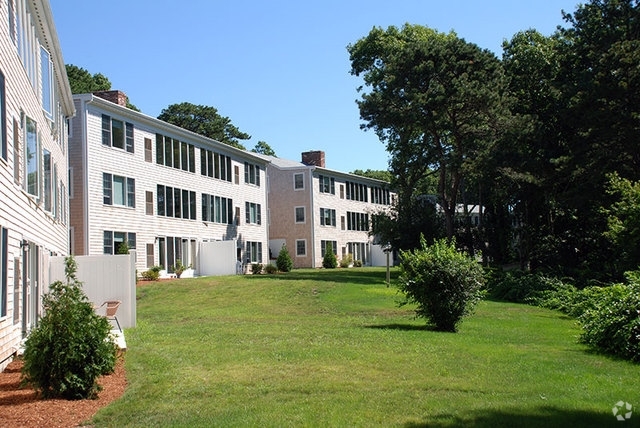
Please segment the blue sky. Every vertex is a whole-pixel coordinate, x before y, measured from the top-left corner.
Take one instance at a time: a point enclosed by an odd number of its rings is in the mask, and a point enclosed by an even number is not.
[[[327,168],[348,172],[358,169],[387,169],[388,156],[383,145],[372,131],[363,132],[356,103],[360,79],[351,75],[347,45],[365,37],[373,27],[401,26],[405,23],[424,25],[442,32],[455,31],[459,37],[501,55],[501,43],[519,31],[534,28],[548,36],[563,22],[561,11],[574,12],[577,0],[453,0],[443,1],[421,0],[324,0],[221,1],[211,0],[112,0],[105,2],[86,0],[50,0],[65,62],[106,75],[112,83],[112,89],[121,89],[142,112],[156,118],[165,107],[175,103],[188,102],[216,107],[221,115],[229,117],[238,128],[253,137],[243,144],[250,150],[260,140],[267,142],[280,157],[299,161],[301,151],[325,150]]]

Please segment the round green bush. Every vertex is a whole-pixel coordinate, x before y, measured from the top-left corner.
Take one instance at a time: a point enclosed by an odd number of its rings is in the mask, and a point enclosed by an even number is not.
[[[75,260],[69,256],[66,260],[66,283],[58,281],[50,285],[50,292],[43,297],[44,313],[37,326],[30,333],[25,343],[23,372],[23,382],[30,384],[46,398],[82,399],[95,397],[100,388],[97,382],[98,377],[112,372],[115,366],[117,346],[109,338],[111,326],[106,318],[95,313],[93,306],[88,300],[75,276],[76,268]]]
[[[436,330],[455,332],[459,323],[463,317],[472,313],[478,301],[482,298],[484,281],[482,268],[475,260],[463,253],[456,250],[454,242],[450,242],[445,239],[436,241],[433,245],[427,247],[425,239],[421,236],[421,248],[411,251],[401,252],[401,271],[399,288],[405,295],[405,301],[400,304],[414,303],[417,305],[416,312],[417,316],[424,318],[434,326]]]

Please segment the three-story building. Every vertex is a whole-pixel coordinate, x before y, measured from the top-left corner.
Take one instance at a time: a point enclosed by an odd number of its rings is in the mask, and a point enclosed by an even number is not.
[[[72,97],[49,3],[45,0],[6,0],[0,6],[0,371],[4,369],[19,347],[22,339],[37,322],[42,313],[41,296],[48,289],[48,258],[53,255],[66,255],[68,251],[68,237],[67,120],[74,112]]]
[[[119,91],[106,91],[101,93],[74,95],[76,114],[70,125],[70,161],[71,253],[79,255],[114,254],[131,249],[136,249],[138,273],[157,265],[161,267],[163,276],[172,276],[180,262],[187,268],[182,276],[229,272],[228,268],[216,269],[216,264],[231,262],[235,273],[236,263],[245,271],[253,263],[264,264],[268,258],[266,161],[249,152],[224,144],[127,108],[125,95]],[[235,241],[233,246],[221,246],[210,251],[210,243]]]

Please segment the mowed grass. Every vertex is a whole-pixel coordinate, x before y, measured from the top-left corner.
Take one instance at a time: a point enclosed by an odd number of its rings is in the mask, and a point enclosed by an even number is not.
[[[277,275],[214,277],[151,283],[138,288],[138,327],[125,331],[128,348],[126,359],[128,386],[123,398],[99,412],[94,421],[97,427],[224,427],[247,426],[272,427],[444,427],[455,426],[502,427],[565,427],[640,426],[640,366],[594,354],[575,342],[580,332],[574,321],[557,312],[523,305],[482,301],[473,316],[464,320],[458,333],[439,333],[427,329],[423,320],[414,319],[412,307],[398,307],[399,294],[385,285],[385,269],[365,268],[329,270],[303,270]],[[617,422],[611,408],[620,400],[632,403],[636,413],[626,422]]]

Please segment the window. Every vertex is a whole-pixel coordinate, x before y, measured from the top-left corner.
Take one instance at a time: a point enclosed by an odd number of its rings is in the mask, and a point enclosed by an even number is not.
[[[375,186],[370,188],[371,198],[371,203],[386,205],[390,205],[390,190]]]
[[[125,249],[136,249],[136,234],[131,232],[103,231],[103,254],[126,254]]]
[[[233,224],[233,204],[232,199],[223,197],[205,194],[203,192],[202,197],[202,217],[203,221],[207,221],[224,224]]]
[[[345,230],[345,216],[341,216],[341,230]]]
[[[7,160],[7,146],[6,123],[6,107],[5,84],[5,80],[4,75],[0,71],[0,157],[5,160]]]
[[[145,161],[147,162],[151,162],[153,161],[153,157],[152,140],[149,138],[144,138],[145,157]]]
[[[10,36],[14,44],[16,43],[16,30],[15,11],[14,0],[8,0],[8,24]]]
[[[347,244],[348,252],[353,255],[353,260],[360,260],[363,264],[367,264],[367,243],[362,243],[352,242]]]
[[[7,314],[8,274],[8,269],[7,265],[8,261],[8,229],[4,228],[0,228],[0,291],[1,295],[0,300],[0,316],[6,316]],[[13,296],[15,300],[18,296]]]
[[[160,266],[167,270],[168,273],[173,273],[178,259],[186,266],[192,268],[196,263],[195,257],[196,255],[196,240],[192,238],[174,237],[158,237],[159,259]]]
[[[246,224],[256,224],[261,225],[261,205],[255,203],[245,202],[246,216]]]
[[[362,231],[369,231],[369,221],[367,213],[347,212],[347,230]]]
[[[135,179],[114,175],[107,173],[103,173],[103,203],[106,205],[114,205],[125,206],[135,208]]]
[[[103,114],[102,117],[102,145],[114,147],[125,150],[130,153],[134,153],[134,137],[133,124],[112,118],[110,116]]]
[[[321,240],[321,257],[325,257],[327,247],[331,248],[334,255],[337,255],[337,241]]]
[[[297,173],[295,174],[294,175],[294,190],[303,190],[304,188],[304,175],[301,173]]]
[[[245,183],[253,184],[260,187],[260,166],[256,165],[245,162]]]
[[[185,190],[162,185],[157,185],[157,215],[162,216],[196,220],[196,192]]]
[[[234,168],[234,181],[237,186],[240,182],[240,177],[239,166],[235,165]]]
[[[40,177],[39,173],[40,159],[39,141],[37,133],[37,125],[33,120],[27,117],[25,127],[25,150],[26,152],[24,157],[25,161],[26,181],[25,179],[27,193],[36,197],[39,197],[39,187]]]
[[[306,240],[302,239],[303,240],[296,240],[296,256],[306,256]]]
[[[247,263],[262,263],[262,242],[254,242],[248,241],[246,244],[246,259]]]
[[[303,207],[295,207],[295,223],[305,223],[305,207],[301,206]]]
[[[360,201],[364,202],[368,202],[368,195],[367,186],[362,184],[347,181],[345,182],[346,190],[346,199]]]
[[[335,194],[335,182],[334,178],[321,175],[319,177],[319,191],[322,193],[326,193]]]
[[[204,149],[200,149],[201,165],[201,175],[202,175],[231,182],[233,172],[231,168],[231,157],[217,153]]]
[[[335,227],[336,225],[336,210],[334,209],[320,208],[320,221],[321,225],[326,226],[331,226]]]
[[[53,91],[53,67],[49,53],[43,46],[40,50],[41,78],[42,104],[43,109],[49,119],[53,119],[53,102],[54,98]]]

